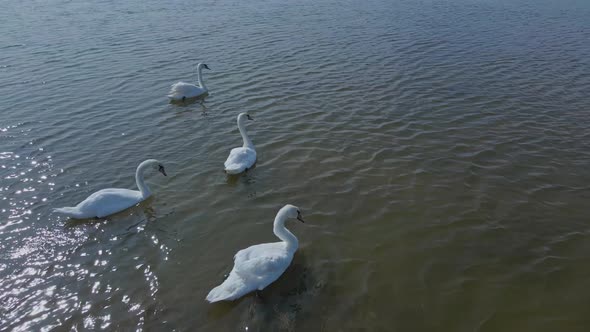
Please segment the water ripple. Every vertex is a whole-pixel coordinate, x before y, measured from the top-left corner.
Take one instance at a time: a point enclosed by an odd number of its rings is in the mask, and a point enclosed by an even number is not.
[[[151,0],[140,3],[107,1],[99,3],[55,1],[50,4],[6,2],[0,12],[0,93],[3,97],[0,124],[0,329],[19,331],[62,329],[185,330],[198,326],[205,330],[338,330],[342,329],[471,331],[486,330],[585,331],[588,245],[587,206],[589,183],[589,90],[588,5],[580,1],[391,1],[216,2],[212,1],[165,3]],[[276,210],[285,202],[299,205],[309,221],[305,226],[288,224],[302,244],[287,274],[265,291],[266,303],[247,297],[235,303],[211,306],[202,299],[229,269],[235,250],[273,239],[270,226]],[[72,222],[51,212],[51,208],[75,204],[91,192],[110,186],[133,188],[135,166],[148,157],[165,162],[169,176],[146,175],[155,197],[107,219]],[[249,111],[257,119],[247,126],[259,153],[258,166],[242,177],[228,178],[221,170],[230,148],[242,144],[234,120],[239,111]],[[195,79],[194,66],[202,60],[214,69],[204,75],[211,93],[202,103],[172,105],[164,98],[172,82]]]

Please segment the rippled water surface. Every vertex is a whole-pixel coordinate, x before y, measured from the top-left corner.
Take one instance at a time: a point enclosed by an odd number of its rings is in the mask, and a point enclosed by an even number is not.
[[[0,330],[29,331],[64,329],[245,331],[589,331],[590,315],[590,2],[537,0],[249,1],[122,1],[4,0],[0,7]],[[233,303],[207,304],[203,298],[230,271],[234,252],[253,244],[274,241],[271,222],[279,208],[288,202],[300,207],[308,223],[288,223],[301,245],[287,273],[262,293],[262,300],[250,295]],[[146,176],[155,196],[138,206],[101,220],[73,221],[53,213],[51,208],[74,205],[92,192],[107,187],[135,188],[133,174],[139,161],[156,157],[166,165],[168,178],[152,172]],[[258,166],[241,177],[229,178],[221,171],[229,149],[242,144],[234,120],[239,111],[249,111],[256,120],[247,126],[258,152]],[[193,68],[201,60],[213,69],[204,77],[212,93],[201,103],[171,105],[165,96],[172,82],[195,79]]]

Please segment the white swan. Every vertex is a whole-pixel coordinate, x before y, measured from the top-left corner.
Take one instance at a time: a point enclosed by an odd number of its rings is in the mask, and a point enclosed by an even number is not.
[[[254,120],[248,113],[240,113],[237,118],[237,122],[240,133],[243,139],[243,146],[231,150],[229,155],[224,164],[225,170],[228,174],[239,174],[252,167],[256,161],[256,152],[253,144],[246,133],[245,124],[245,120]]]
[[[207,64],[202,63],[198,63],[197,68],[197,74],[198,86],[194,84],[183,82],[178,82],[172,85],[168,96],[171,100],[176,101],[183,101],[188,98],[194,98],[202,95],[209,92],[202,79],[202,69],[204,68],[210,70]]]
[[[74,207],[55,208],[54,211],[64,214],[72,218],[81,219],[99,217],[99,218],[107,216],[126,209],[142,201],[152,195],[144,181],[143,174],[146,169],[150,166],[162,173],[165,177],[167,175],[163,165],[157,160],[153,159],[149,159],[142,162],[137,168],[135,177],[139,191],[134,190],[114,188],[102,189],[92,194]]]
[[[274,221],[273,230],[275,235],[282,240],[281,242],[269,243],[255,245],[239,251],[234,257],[234,267],[225,281],[220,285],[211,290],[205,299],[210,302],[214,302],[226,300],[235,300],[248,293],[255,290],[261,290],[279,278],[291,263],[294,254],[298,247],[298,240],[290,231],[285,228],[284,223],[289,218],[295,218],[304,223],[298,208],[288,204],[279,210]]]

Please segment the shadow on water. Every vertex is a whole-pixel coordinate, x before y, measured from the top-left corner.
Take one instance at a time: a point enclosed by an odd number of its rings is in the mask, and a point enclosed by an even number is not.
[[[201,99],[190,102],[184,102],[186,103],[181,102],[169,103],[178,106],[177,110],[174,114],[181,115],[191,113],[199,112],[203,116],[209,116],[209,109],[206,104],[204,99]]]
[[[295,255],[292,263],[278,280],[267,287],[257,295],[255,293],[251,293],[234,302],[222,302],[213,304],[208,314],[219,320],[244,302],[248,303],[246,309],[242,314],[240,330],[247,328],[248,331],[295,331],[298,317],[304,312],[304,308],[313,301],[320,289],[320,284],[306,263],[305,254],[299,250]]]
[[[229,185],[234,186],[238,184],[239,183],[244,183],[245,185],[252,184],[256,182],[256,168],[257,162],[255,162],[252,166],[244,172],[237,174],[226,174],[227,176],[226,183]]]
[[[197,103],[203,105],[204,102],[206,98],[209,94],[205,93],[196,97],[182,99],[180,100],[170,99],[169,102],[170,104],[178,106],[188,106]]]

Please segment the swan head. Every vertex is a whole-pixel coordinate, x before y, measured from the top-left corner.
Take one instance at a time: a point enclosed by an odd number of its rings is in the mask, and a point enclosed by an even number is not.
[[[164,166],[160,163],[159,163],[153,168],[157,168],[158,172],[162,173],[165,176],[167,176]]]
[[[199,63],[198,66],[198,67],[202,67],[208,70],[211,70],[208,65],[203,63]]]
[[[238,123],[244,123],[245,120],[249,120],[253,121],[254,120],[253,117],[251,117],[249,113],[245,112],[238,114]]]
[[[280,214],[281,213],[287,217],[287,218],[296,219],[303,223],[305,222],[303,219],[299,208],[295,206],[288,204],[287,204],[280,210]]]
[[[142,168],[143,165],[143,167],[150,166],[155,170],[156,170],[161,173],[165,176],[167,176],[167,174],[163,165],[161,162],[155,159],[148,159],[141,163],[139,167]]]

